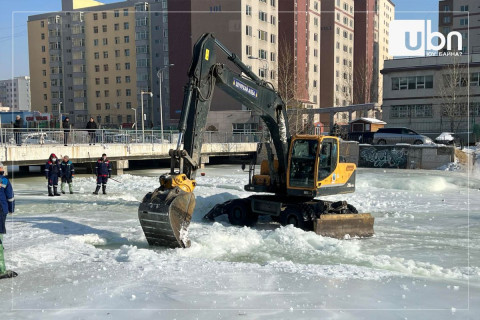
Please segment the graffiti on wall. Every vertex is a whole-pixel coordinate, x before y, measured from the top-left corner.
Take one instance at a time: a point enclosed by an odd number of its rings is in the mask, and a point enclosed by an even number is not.
[[[361,148],[360,153],[359,166],[362,167],[387,168],[406,168],[407,164],[408,150],[405,148],[392,147],[391,146],[387,147],[371,147]]]

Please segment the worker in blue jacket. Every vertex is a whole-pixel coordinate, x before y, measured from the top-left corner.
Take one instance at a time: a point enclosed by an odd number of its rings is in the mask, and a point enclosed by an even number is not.
[[[51,196],[60,196],[60,195],[57,190],[58,184],[58,179],[60,175],[61,177],[61,169],[60,164],[55,154],[53,153],[52,153],[46,163],[45,167],[45,171],[46,177],[48,181],[48,195]],[[52,186],[53,188],[53,194],[52,191]]]
[[[112,169],[110,161],[107,158],[106,154],[104,153],[101,158],[97,161],[96,165],[96,169],[97,183],[96,190],[92,193],[97,195],[100,189],[100,186],[102,186],[102,190],[103,194],[106,194],[106,187],[108,179],[109,178],[111,177],[111,173]]]
[[[66,154],[63,158],[63,160],[60,165],[61,171],[61,193],[65,195],[65,183],[68,183],[69,189],[70,194],[73,194],[73,178],[75,174],[75,171],[73,163],[69,160],[69,158]]]
[[[0,191],[0,279],[14,277],[18,275],[13,271],[6,269],[4,258],[3,247],[3,236],[6,232],[6,218],[8,213],[13,213],[14,211],[15,205],[13,189],[11,184],[7,177],[4,176],[4,167],[2,163],[0,163],[0,178],[1,182]]]

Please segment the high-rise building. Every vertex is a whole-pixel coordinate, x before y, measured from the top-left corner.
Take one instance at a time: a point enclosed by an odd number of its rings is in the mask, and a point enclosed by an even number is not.
[[[160,92],[156,72],[168,64],[168,36],[166,12],[167,2],[128,0],[110,4],[102,4],[96,1],[84,0],[62,0],[62,11],[30,16],[28,22],[30,73],[32,80],[32,98],[33,110],[50,113],[56,118],[61,114],[69,116],[77,127],[82,127],[89,117],[93,117],[100,124],[105,127],[117,127],[125,123],[133,124],[136,112],[141,120],[141,99],[144,98],[145,127],[159,123],[159,100]],[[168,83],[163,81],[163,106],[168,110]],[[142,91],[153,92],[153,99],[148,95],[141,95]],[[164,79],[168,79],[169,71],[167,67],[164,71]]]
[[[480,7],[477,0],[443,0],[439,2],[439,31],[448,39],[447,35],[453,31],[459,31],[462,35],[462,45],[459,49],[457,37],[452,37],[452,50],[454,51],[458,50],[464,53],[480,53],[480,20],[477,18],[480,13]]]
[[[378,19],[377,38],[375,43],[377,46],[374,50],[374,71],[373,76],[374,90],[372,93],[374,98],[378,100],[370,102],[377,102],[382,105],[383,89],[383,77],[380,72],[384,67],[384,62],[394,58],[389,53],[389,46],[390,38],[389,34],[390,24],[395,18],[395,4],[389,0],[377,0],[376,8]]]
[[[321,53],[320,40],[321,0],[312,0],[314,1],[302,0],[295,1],[287,0],[279,0],[279,49],[279,68],[278,72],[279,76],[279,89],[286,99],[296,101],[287,101],[287,104],[301,102],[306,108],[318,108],[320,105],[320,57]]]
[[[353,104],[359,104],[373,102],[378,102],[378,94],[376,97],[376,90],[374,80],[375,65],[374,60],[377,55],[375,53],[378,49],[378,13],[376,9],[377,0],[357,0],[355,3],[355,27],[354,40],[355,46],[353,78],[354,76],[353,97]]]
[[[193,46],[202,34],[208,32],[214,33],[217,39],[233,52],[260,77],[276,85],[277,81],[278,37],[278,5],[277,0],[240,0],[236,1],[226,0],[169,0],[168,26],[170,30],[175,30],[175,35],[169,38],[169,61],[177,66],[176,72],[171,74],[170,82],[171,102],[170,113],[172,119],[179,119],[183,98],[184,86],[188,80],[186,75],[191,61]],[[229,110],[242,110],[243,106],[217,88],[210,109],[214,111]],[[218,49],[217,61],[228,64],[226,56]]]
[[[165,125],[177,125],[183,100],[183,88],[187,81],[187,72],[191,62],[193,45],[203,33],[211,32],[233,52],[237,54],[253,71],[266,80],[276,85],[278,48],[278,13],[277,0],[243,0],[239,1],[219,0],[213,2],[209,0],[151,0],[145,1],[129,0],[106,4],[91,0],[62,0],[62,11],[29,16],[28,27],[30,70],[33,81],[32,94],[35,110],[50,113],[57,117],[61,113],[69,116],[80,128],[91,115],[103,126],[118,126],[124,123],[133,123],[135,111],[140,124],[142,99],[146,116],[145,127],[159,126],[161,108]],[[212,110],[242,110],[243,106],[217,89],[212,104]],[[227,61],[219,49],[219,62]],[[153,92],[153,99],[147,94],[141,92]]]
[[[30,76],[20,76],[12,79],[4,80],[0,80],[0,104],[4,107],[10,108],[9,111],[30,111],[31,107]]]
[[[320,107],[346,106],[353,103],[353,87],[354,57],[354,0],[324,0],[321,4],[322,17],[321,22],[321,76],[320,87],[322,93],[320,97]],[[348,114],[342,113],[337,113],[334,119],[335,122],[344,122],[348,121]],[[322,118],[323,123],[329,123],[329,117]]]

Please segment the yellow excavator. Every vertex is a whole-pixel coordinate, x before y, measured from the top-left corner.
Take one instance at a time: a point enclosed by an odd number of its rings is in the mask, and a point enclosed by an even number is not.
[[[343,201],[324,201],[317,197],[355,192],[356,164],[346,162],[348,149],[353,147],[334,136],[298,135],[293,137],[289,134],[285,103],[272,85],[256,76],[242,61],[211,34],[207,33],[202,35],[194,46],[192,62],[188,74],[189,80],[185,87],[177,147],[169,151],[171,162],[170,173],[160,176],[160,187],[146,195],[139,207],[139,220],[149,245],[174,248],[178,247],[189,248],[188,228],[195,206],[194,189],[196,185],[195,176],[201,162],[201,151],[207,116],[216,86],[251,110],[258,113],[268,129],[275,150],[266,143],[267,159],[261,162],[259,174],[255,174],[255,164],[250,164],[249,181],[244,190],[255,193],[246,199],[233,199],[217,205],[205,215],[206,219],[213,220],[220,215],[227,214],[231,225],[252,226],[257,222],[259,215],[266,215],[283,225],[292,224],[296,227],[329,237],[342,238],[349,236],[369,237],[373,235],[374,218],[369,214],[359,214],[353,206]],[[217,48],[221,49],[240,72],[235,72],[217,61]]]

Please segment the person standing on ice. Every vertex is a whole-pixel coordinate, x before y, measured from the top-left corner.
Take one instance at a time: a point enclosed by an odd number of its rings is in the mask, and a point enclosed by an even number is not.
[[[102,186],[102,190],[103,194],[106,194],[106,187],[108,179],[109,178],[111,177],[111,173],[112,169],[110,161],[107,158],[106,154],[104,153],[101,158],[97,160],[96,169],[97,183],[96,190],[92,193],[97,195],[100,189],[100,186]]]
[[[2,163],[0,163],[0,177],[1,181],[0,196],[0,210],[1,208],[0,215],[0,279],[14,277],[18,275],[14,271],[8,270],[6,268],[4,259],[3,236],[6,232],[6,218],[8,213],[13,213],[15,205],[13,188],[8,178],[4,176],[4,167]]]
[[[60,175],[61,177],[61,169],[60,164],[55,154],[53,152],[46,163],[45,170],[45,174],[48,181],[48,196],[60,196],[60,195],[57,190],[58,184],[58,179]],[[53,194],[52,191],[52,186],[53,188]]]
[[[63,158],[63,160],[60,165],[61,171],[61,193],[65,195],[65,183],[68,183],[69,189],[70,194],[73,194],[73,185],[72,181],[75,174],[75,170],[73,164],[69,159],[69,158],[66,154]]]

